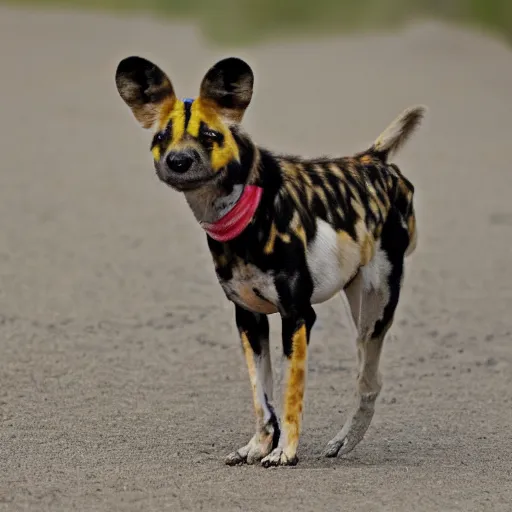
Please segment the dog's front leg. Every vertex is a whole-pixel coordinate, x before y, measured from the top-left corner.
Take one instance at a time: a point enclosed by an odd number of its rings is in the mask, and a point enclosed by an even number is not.
[[[278,424],[272,404],[273,396],[273,383],[269,343],[269,326],[267,316],[262,314],[252,313],[236,305],[236,320],[249,373],[252,390],[254,406],[256,414],[256,432],[248,444],[228,455],[226,459],[226,464],[233,465],[244,463],[252,464],[259,461],[268,454],[277,446],[280,433]]]
[[[316,319],[316,315],[313,308],[309,305],[297,313],[282,315],[282,328],[283,348],[286,370],[282,422],[282,430],[278,447],[262,460],[262,464],[266,467],[282,465],[294,465],[298,463],[297,451],[300,435],[307,370],[307,355],[310,333]]]

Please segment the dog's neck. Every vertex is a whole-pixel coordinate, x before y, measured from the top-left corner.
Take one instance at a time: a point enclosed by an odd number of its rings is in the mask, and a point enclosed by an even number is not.
[[[216,184],[201,187],[199,190],[185,191],[185,197],[196,219],[200,223],[213,223],[223,217],[226,213],[232,209],[240,198],[244,188],[244,184],[237,184],[233,186],[231,191],[227,192],[224,187],[220,187]]]
[[[223,171],[223,176],[220,180],[204,186],[199,189],[184,192],[187,201],[198,223],[213,223],[219,220],[235,206],[242,194],[247,183],[253,180],[259,163],[258,150],[247,136],[238,129],[233,133],[240,152],[240,161],[228,165]]]

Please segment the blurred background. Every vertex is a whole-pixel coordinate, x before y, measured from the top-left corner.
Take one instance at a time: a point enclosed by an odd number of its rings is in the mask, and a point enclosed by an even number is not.
[[[200,25],[205,34],[217,42],[245,43],[271,36],[281,38],[285,35],[324,32],[339,33],[343,31],[372,30],[396,26],[407,20],[431,18],[459,22],[477,27],[508,39],[512,39],[512,3],[508,0],[301,0],[146,0],[6,0],[15,5],[26,5],[73,7],[131,12],[141,12],[171,19],[179,18],[192,20]]]
[[[512,500],[510,481],[512,405],[512,170],[508,155],[512,131],[512,0],[198,0],[12,1],[0,1],[0,511],[247,511],[258,510],[288,512],[335,510],[394,511],[509,511]],[[311,343],[304,423],[297,468],[287,471],[224,467],[223,456],[245,444],[254,432],[250,387],[231,307],[218,285],[204,235],[181,195],[162,185],[155,175],[149,149],[152,134],[140,128],[115,89],[114,74],[118,62],[128,55],[144,55],[168,73],[179,97],[194,97],[205,71],[218,60],[232,54],[247,60],[255,72],[254,96],[243,125],[257,143],[279,152],[308,156],[347,155],[366,148],[403,109],[418,102],[428,107],[425,122],[393,160],[414,184],[419,238],[417,251],[408,259],[402,297],[381,361],[384,386],[371,427],[362,443],[346,459],[326,460],[319,455],[344,422],[353,404],[356,358],[352,328],[338,297],[319,306]],[[279,317],[270,317],[275,373],[279,375],[281,349]]]

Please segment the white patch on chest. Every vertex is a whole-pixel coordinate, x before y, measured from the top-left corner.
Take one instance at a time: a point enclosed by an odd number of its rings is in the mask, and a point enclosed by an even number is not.
[[[314,240],[310,243],[307,254],[307,262],[313,280],[314,288],[311,303],[316,304],[326,301],[339,292],[360,267],[361,252],[357,243],[347,237],[342,237],[325,221],[317,219],[317,232]]]
[[[240,264],[233,267],[233,277],[228,281],[222,281],[221,285],[228,298],[242,307],[251,311],[264,314],[270,314],[278,312],[279,298],[277,291],[274,284],[274,277],[269,273],[264,273],[257,267],[251,264]]]

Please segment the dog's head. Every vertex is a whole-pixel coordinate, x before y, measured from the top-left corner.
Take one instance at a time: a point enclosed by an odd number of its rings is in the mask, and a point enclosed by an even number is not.
[[[243,61],[237,58],[228,58],[220,61],[208,70],[201,83],[199,95],[195,100],[181,100],[177,98],[171,81],[159,67],[145,59],[138,57],[128,57],[119,63],[115,76],[118,92],[143,127],[154,131],[151,147],[157,173],[160,179],[175,189],[182,191],[196,189],[217,179],[228,165],[240,162],[239,149],[232,131],[241,122],[243,115],[251,100],[254,80],[251,68]]]

